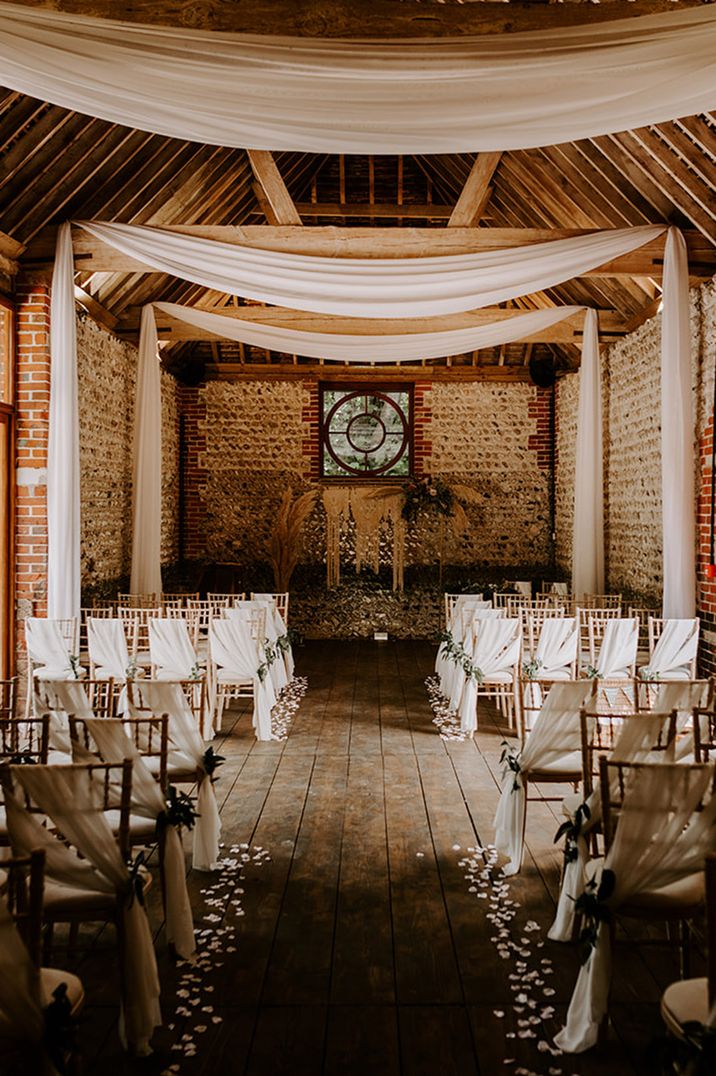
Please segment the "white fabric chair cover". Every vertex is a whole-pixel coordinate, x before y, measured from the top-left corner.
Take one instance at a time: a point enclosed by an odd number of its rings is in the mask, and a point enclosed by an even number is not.
[[[596,664],[596,670],[600,679],[612,680],[629,678],[636,659],[638,645],[639,627],[638,618],[615,618],[609,620],[606,624]]]
[[[130,661],[123,620],[116,618],[97,618],[89,616],[87,622],[88,650],[91,664],[94,668],[94,678],[99,679],[112,679],[121,683],[125,682],[130,665]]]
[[[665,622],[663,629],[648,663],[639,672],[643,679],[675,679],[688,680],[691,676],[692,664],[697,654],[699,639],[699,618],[692,619],[670,619]]]
[[[454,643],[463,646],[471,631],[470,619],[475,620],[480,615],[493,615],[492,603],[471,595],[460,595],[453,608],[447,631]],[[449,656],[447,644],[441,642],[436,658],[435,670],[441,684],[441,689],[444,696],[450,699],[456,676],[460,676],[460,671],[455,661]]]
[[[567,679],[571,678],[571,668],[577,658],[579,643],[579,633],[576,618],[547,617],[543,620],[535,653],[535,661],[538,666],[537,677],[547,679],[554,678]]]
[[[553,582],[550,586],[550,593],[563,597],[568,597],[569,593],[569,584],[566,582]]]
[[[271,593],[254,593],[253,599],[258,601],[270,603],[273,620],[277,639],[283,639],[284,641],[279,651],[283,656],[288,682],[292,680],[294,676],[294,660],[290,643],[288,639],[287,627],[281,614],[275,599]]]
[[[706,795],[713,776],[713,766],[646,766],[634,772],[629,784],[612,843],[602,868],[614,873],[615,889],[606,904],[613,911],[641,893],[661,889],[703,869],[703,857],[714,845],[713,827],[716,820],[716,796],[711,796],[703,810],[697,810]],[[566,1025],[555,1038],[555,1044],[566,1053],[582,1053],[597,1043],[599,1025],[607,1010],[611,970],[609,926],[601,921],[597,928],[596,946],[580,971],[567,1014]]]
[[[161,1024],[159,1001],[160,986],[151,934],[144,907],[134,895],[131,878],[103,810],[103,804],[89,771],[79,766],[11,766],[11,775],[80,854],[82,859],[41,825],[36,816],[29,812],[11,795],[6,796],[7,822],[14,850],[23,855],[39,847],[46,851],[46,875],[58,881],[89,892],[115,893],[120,897],[124,942],[124,989],[122,1026],[126,1041],[138,1055],[150,1053],[149,1041],[155,1028]]]
[[[473,665],[482,670],[484,684],[509,684],[514,680],[516,667],[520,657],[521,639],[521,623],[518,619],[495,618],[481,618],[476,633],[471,658]],[[477,701],[479,688],[474,678],[466,676],[459,709],[462,731],[474,731],[477,727]]]
[[[68,714],[81,718],[94,717],[83,683],[76,680],[44,680],[38,678],[35,682],[35,710],[37,714],[50,713],[50,748],[67,755],[66,761],[71,761],[72,744],[70,739]]]
[[[25,620],[25,635],[28,654],[33,666],[33,674],[44,679],[63,679],[74,678],[75,674],[66,644],[57,621],[51,619],[30,617]]]
[[[573,938],[575,919],[575,902],[583,891],[586,880],[586,868],[589,856],[588,837],[590,832],[601,820],[601,791],[597,786],[587,800],[589,819],[584,821],[576,845],[576,856],[565,862],[555,918],[547,936],[552,940],[568,942]],[[674,745],[663,751],[652,751],[665,729],[670,715],[675,706],[633,716],[624,721],[609,756],[612,761],[630,762],[669,763],[674,762]],[[562,807],[565,817],[573,820],[577,809],[582,801],[581,793],[565,798]]]
[[[198,731],[194,716],[179,683],[156,681],[136,681],[133,688],[142,704],[154,714],[168,714],[168,733],[170,745],[174,752],[169,761],[196,771],[198,784],[197,805],[198,816],[193,831],[193,865],[196,870],[208,871],[216,869],[219,856],[219,843],[221,825],[213,782],[204,767],[205,746]],[[141,715],[130,703],[130,714]]]
[[[209,638],[211,659],[217,665],[217,684],[249,682],[253,685],[254,706],[253,713],[253,723],[258,740],[268,740],[272,739],[271,711],[276,701],[273,685],[268,674],[262,681],[257,670],[264,659],[261,647],[251,637],[249,626],[238,619],[232,618],[212,621],[210,625]]]
[[[86,719],[86,725],[103,761],[114,765],[128,759],[132,761],[132,812],[142,817],[157,819],[164,811],[166,806],[161,789],[126,730],[121,719]],[[167,942],[173,945],[180,958],[190,959],[195,950],[193,919],[186,884],[185,860],[180,838],[175,825],[166,825],[164,833],[163,881],[165,900]]]
[[[528,598],[532,598],[532,585],[531,581],[516,581],[511,584],[517,593],[517,594],[526,596]]]
[[[587,680],[554,684],[550,689],[533,727],[517,757],[519,772],[507,769],[503,778],[501,795],[495,818],[495,847],[510,859],[503,869],[505,875],[514,875],[520,871],[523,856],[526,795],[524,779],[529,779],[530,772],[549,769],[581,771],[581,755],[580,709],[584,707],[592,691],[592,686]]]
[[[194,676],[197,666],[197,656],[191,643],[186,620],[177,618],[157,618],[149,620],[149,642],[151,663],[154,668],[156,678],[171,680],[188,680]]]
[[[4,898],[0,897],[0,1018],[2,1039],[12,1039],[25,1053],[28,1072],[37,1073],[37,1076],[57,1076],[57,1072],[43,1048],[45,1025],[41,996],[39,970],[34,967],[26,947],[22,941]]]
[[[233,607],[226,610],[225,619],[248,623],[257,610],[262,610],[265,614],[265,641],[274,652],[274,658],[268,665],[269,675],[277,696],[287,686],[288,680],[285,664],[277,650],[277,643],[279,635],[274,615],[275,611],[275,602],[271,600],[262,600],[254,599],[237,602]],[[268,661],[262,645],[259,646],[259,652],[263,651],[261,661]]]
[[[472,650],[474,646],[474,629],[477,621],[504,619],[505,610],[501,608],[493,608],[491,603],[481,602],[479,603],[466,603],[461,610],[460,628],[456,630],[455,640],[461,645],[469,657],[472,657]],[[463,668],[456,661],[448,662],[446,682],[442,692],[450,701],[450,709],[455,712],[459,710],[466,684],[466,679]]]

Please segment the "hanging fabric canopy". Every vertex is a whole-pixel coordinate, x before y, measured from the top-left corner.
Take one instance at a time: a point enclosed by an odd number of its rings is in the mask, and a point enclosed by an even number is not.
[[[677,228],[670,228],[667,235],[664,262],[664,299],[661,330],[661,436],[663,564],[663,617],[668,618],[694,618],[696,609],[696,561],[694,465],[694,438],[690,314],[687,253],[683,236]]]
[[[347,40],[258,36],[126,23],[0,4],[0,8],[0,64],[2,83],[9,88],[101,119],[173,137],[215,145],[332,153],[447,153],[543,146],[630,129],[716,108],[716,11],[710,7],[545,31],[441,39]]]
[[[603,455],[602,442],[602,398],[597,314],[589,309],[586,314],[582,349],[577,427],[573,536],[572,593],[578,601],[586,593],[604,593]]]
[[[339,334],[299,330],[245,321],[240,318],[176,304],[157,302],[152,305],[155,310],[214,335],[273,351],[351,363],[381,362],[386,363],[444,357],[501,345],[523,339],[582,312],[586,308],[578,306],[556,307],[518,314],[511,318],[484,325],[444,331],[377,335]]]
[[[667,229],[660,225],[610,230],[525,246],[467,254],[405,258],[329,258],[245,247],[146,226],[82,221],[77,225],[112,247],[154,269],[224,293],[296,309],[328,314],[382,318],[427,316],[467,311],[547,289],[606,263],[653,240]]]
[[[62,224],[58,229],[55,264],[52,283],[50,339],[51,353],[51,372],[47,469],[48,570],[47,599],[48,617],[60,619],[79,618],[81,601],[80,570],[80,477],[78,384],[77,378],[73,251],[70,224]]]

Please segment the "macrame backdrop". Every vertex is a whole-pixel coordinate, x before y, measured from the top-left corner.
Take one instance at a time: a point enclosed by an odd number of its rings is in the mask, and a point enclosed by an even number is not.
[[[707,7],[585,26],[496,35],[400,40],[353,40],[256,36],[124,23],[0,4],[0,69],[5,87],[116,123],[177,138],[216,145],[327,153],[446,153],[527,148],[555,144],[635,128],[716,108],[716,11]]]
[[[341,537],[346,533],[351,521],[354,523],[355,565],[357,573],[365,566],[378,573],[381,534],[392,530],[393,544],[392,566],[393,572],[393,590],[402,591],[404,586],[405,542],[406,526],[402,516],[403,498],[400,492],[384,496],[380,487],[355,486],[328,486],[323,491],[322,499],[326,515],[327,581],[329,588],[340,584]]]

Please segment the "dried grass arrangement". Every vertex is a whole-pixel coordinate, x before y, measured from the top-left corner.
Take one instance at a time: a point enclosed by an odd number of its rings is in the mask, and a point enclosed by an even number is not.
[[[318,494],[317,489],[298,495],[295,499],[292,490],[287,490],[282,497],[268,547],[268,557],[274,573],[275,588],[277,592],[285,592],[289,590],[290,579],[297,564],[302,549],[302,532],[305,524],[314,508]]]

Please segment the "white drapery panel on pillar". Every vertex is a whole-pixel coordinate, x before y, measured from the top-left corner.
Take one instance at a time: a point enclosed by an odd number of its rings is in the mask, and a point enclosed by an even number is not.
[[[64,223],[58,229],[55,262],[52,282],[50,339],[51,347],[51,367],[47,483],[48,553],[47,609],[49,618],[78,618],[80,614],[80,482],[79,433],[73,250],[70,224]]]
[[[601,378],[597,315],[595,311],[588,310],[585,317],[581,364],[576,451],[573,537],[572,592],[578,598],[587,593],[604,593],[604,548]]]
[[[217,291],[290,308],[326,314],[378,318],[431,316],[468,311],[542,290],[578,276],[654,240],[666,230],[661,225],[609,230],[519,247],[462,254],[407,258],[335,258],[248,247],[146,226],[79,220],[75,225],[114,248],[156,270],[185,279]]]
[[[134,450],[133,513],[133,533],[130,586],[133,593],[162,593],[161,562],[161,515],[162,493],[161,481],[162,423],[160,371],[156,325],[152,306],[145,306],[142,311],[136,390]]]
[[[694,618],[696,604],[694,447],[689,290],[687,253],[684,238],[678,229],[670,228],[667,233],[664,262],[661,358],[662,529],[663,535],[663,617],[668,618]]]
[[[258,36],[116,22],[0,4],[0,65],[4,86],[112,122],[179,138],[217,145],[334,153],[443,153],[513,149],[546,145],[630,129],[716,108],[716,12],[693,10],[543,31],[436,39],[354,40]]]
[[[469,328],[430,332],[404,332],[394,335],[368,335],[315,332],[266,325],[208,311],[169,303],[158,302],[153,304],[156,310],[212,334],[274,351],[348,363],[384,362],[388,363],[444,357],[501,345],[531,336],[581,312],[584,307],[568,306],[537,310],[486,325],[480,325]]]

